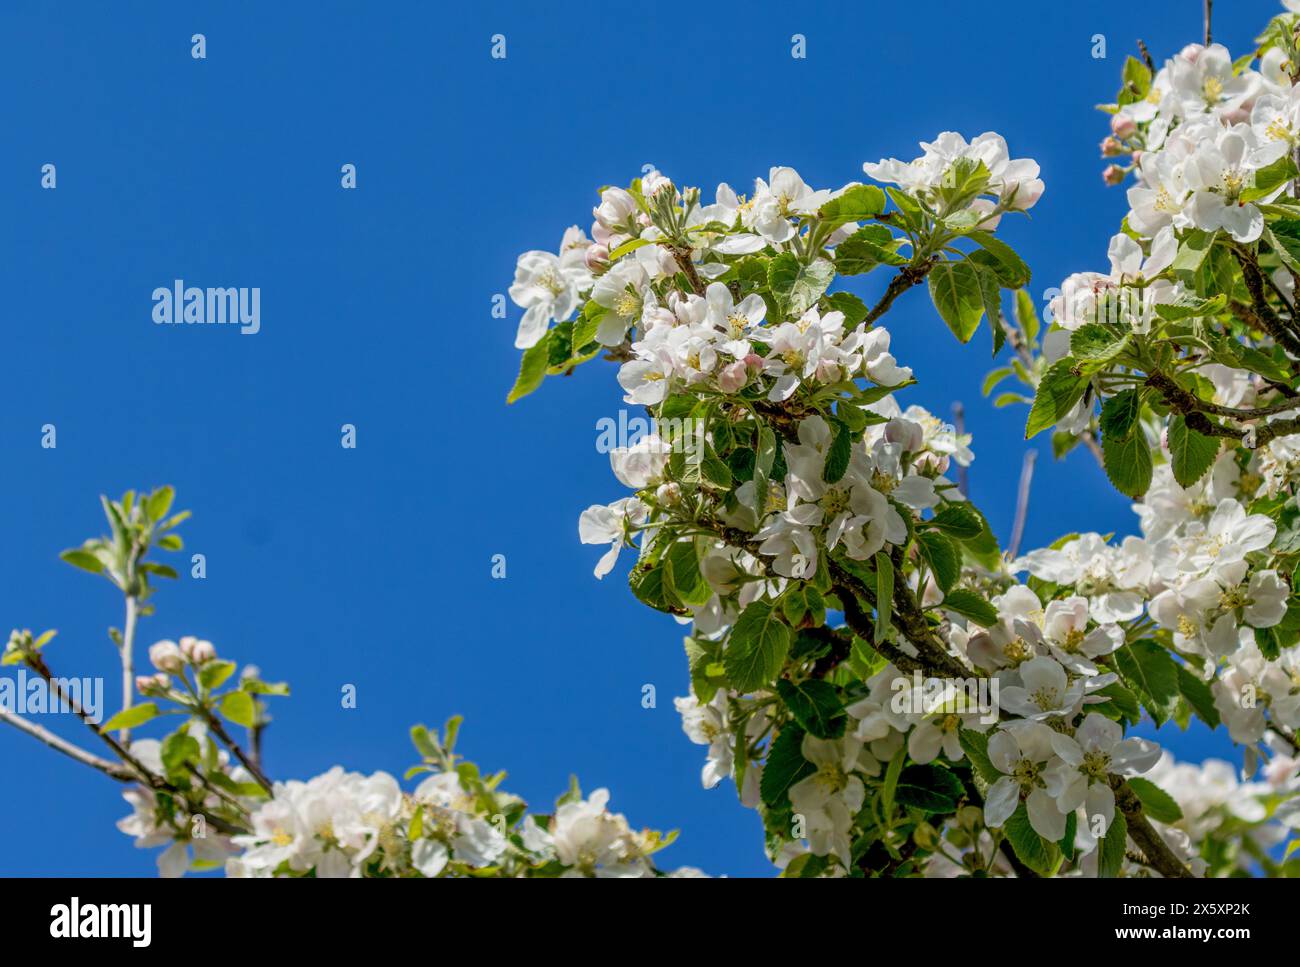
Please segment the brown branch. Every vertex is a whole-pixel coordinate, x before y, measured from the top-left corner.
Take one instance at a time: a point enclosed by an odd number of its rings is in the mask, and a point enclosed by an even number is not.
[[[1148,865],[1167,878],[1195,878],[1193,874],[1173,852],[1161,835],[1152,827],[1143,810],[1141,801],[1129,786],[1117,777],[1112,777],[1112,786],[1115,792],[1117,807],[1125,817],[1128,835],[1148,859]]]
[[[1184,416],[1187,426],[1205,436],[1227,438],[1241,443],[1254,430],[1253,448],[1262,447],[1272,440],[1300,432],[1300,418],[1275,421],[1247,429],[1236,429],[1213,422],[1206,414],[1205,407],[1211,406],[1180,386],[1169,376],[1159,371],[1155,371],[1147,375],[1146,384],[1160,391],[1165,403],[1174,411]]]
[[[869,326],[887,312],[897,298],[904,292],[923,281],[928,276],[936,261],[932,258],[917,265],[907,265],[900,268],[898,273],[890,282],[883,296],[870,311],[863,321]]]
[[[1149,71],[1154,75],[1157,71],[1152,57],[1148,49],[1143,40],[1137,39],[1136,43],[1142,58]]]
[[[227,746],[240,762],[266,792],[273,794],[273,785],[258,766],[229,735],[222,724],[219,718],[210,711],[204,710],[204,717],[213,733]]]
[[[677,245],[666,245],[686,276],[695,294],[701,296],[705,295],[706,288],[699,276],[690,255],[689,248]]]
[[[40,726],[17,714],[0,709],[0,721],[8,722],[16,728],[75,760],[91,767],[119,781],[132,782],[137,781],[138,777],[124,765],[100,758]]]

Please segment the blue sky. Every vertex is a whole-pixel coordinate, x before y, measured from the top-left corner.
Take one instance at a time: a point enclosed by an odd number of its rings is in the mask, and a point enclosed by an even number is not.
[[[0,9],[0,84],[6,96],[7,150],[0,154],[0,254],[4,277],[0,622],[61,633],[47,655],[60,674],[115,676],[116,659],[104,630],[122,620],[115,590],[59,561],[56,553],[102,531],[97,495],[171,482],[195,518],[182,528],[188,550],[206,554],[209,577],[165,586],[140,640],[196,634],[294,687],[265,738],[271,775],[306,778],[334,764],[399,773],[413,761],[408,726],[464,713],[462,750],[486,767],[509,770],[508,787],[544,809],[575,772],[586,789],[604,785],[633,823],[683,830],[665,861],[733,875],[768,873],[757,816],[739,806],[730,785],[700,789],[701,750],[684,737],[670,699],[687,687],[680,627],[634,601],[623,580],[628,561],[602,583],[591,577],[600,550],[578,544],[576,519],[587,505],[624,496],[595,445],[596,421],[621,407],[612,367],[593,364],[510,408],[503,404],[517,365],[515,322],[490,318],[492,296],[507,289],[518,251],[555,248],[568,224],[588,225],[598,185],[626,182],[649,162],[686,184],[744,186],[774,164],[790,164],[817,187],[860,179],[863,160],[914,156],[916,143],[946,129],[1002,132],[1015,155],[1037,158],[1048,188],[1032,219],[1007,220],[1000,233],[1027,257],[1039,292],[1073,271],[1104,266],[1106,244],[1124,211],[1123,193],[1102,186],[1097,148],[1123,59],[1141,36],[1160,60],[1201,35],[1199,0],[1075,4],[931,2],[920,7],[858,2],[663,5],[355,3],[16,3]],[[0,873],[153,874],[153,858],[112,827],[128,811],[116,785],[8,728],[1,732]],[[917,291],[886,318],[899,358],[921,381],[902,398],[944,414],[960,399],[976,441],[970,491],[1005,540],[1023,451],[1023,408],[994,410],[978,389],[990,364],[987,328],[960,348]],[[1137,519],[1084,452],[1056,463],[1040,458],[1026,547],[1078,529],[1133,532]],[[261,287],[262,332],[152,324],[151,291],[180,278],[194,285]],[[1220,3],[1216,37],[1241,54],[1277,2]],[[1226,739],[1173,732],[1165,741],[1180,758],[1230,753]],[[339,188],[342,164],[357,165],[358,189]],[[489,59],[491,35],[506,34],[508,58]],[[44,163],[57,164],[57,190],[39,188]],[[341,424],[357,426],[357,449],[340,448]],[[206,34],[207,60],[190,58],[193,33]],[[57,425],[57,450],[39,446],[44,423]],[[506,554],[508,578],[491,578],[491,555]],[[793,33],[807,37],[807,59],[790,58]],[[343,685],[357,685],[358,708],[340,708]],[[644,683],[657,686],[658,708],[641,708]],[[1106,35],[1107,59],[1092,58],[1093,34]],[[885,284],[872,276],[855,290],[870,296]],[[80,741],[71,721],[44,721]]]

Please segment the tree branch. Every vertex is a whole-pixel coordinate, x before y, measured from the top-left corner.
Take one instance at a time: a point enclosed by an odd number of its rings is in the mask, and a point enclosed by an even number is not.
[[[0,709],[0,720],[8,723],[16,728],[75,760],[91,767],[119,781],[132,782],[137,781],[139,777],[123,765],[100,758],[40,726],[17,714]]]

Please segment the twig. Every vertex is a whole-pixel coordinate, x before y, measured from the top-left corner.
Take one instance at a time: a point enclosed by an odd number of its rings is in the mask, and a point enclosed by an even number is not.
[[[1139,38],[1136,43],[1142,58],[1149,71],[1154,75],[1156,72],[1155,64],[1151,55],[1143,40]]]
[[[1028,511],[1030,492],[1037,454],[1037,449],[1028,449],[1024,455],[1018,489],[1015,513],[1009,545],[1009,554],[1013,560],[1018,556],[1018,552],[1023,536]]]
[[[139,779],[136,775],[120,763],[115,763],[98,757],[42,727],[15,713],[0,710],[0,721],[6,722],[58,751],[119,781],[134,782]]]
[[[1166,878],[1194,878],[1194,874],[1188,869],[1149,822],[1143,811],[1141,801],[1126,783],[1113,776],[1112,781],[1116,796],[1116,804],[1125,817],[1128,835],[1137,844],[1143,855],[1148,858],[1150,866]]]
[[[1204,0],[1204,43],[1207,47],[1211,45],[1212,41],[1212,34],[1211,27],[1213,0]]]
[[[138,610],[137,600],[134,595],[127,594],[125,604],[125,619],[120,654],[122,669],[122,712],[132,708],[134,690],[133,652]],[[123,728],[119,734],[120,741],[129,745],[130,737],[130,728]]]
[[[923,281],[930,272],[936,262],[933,258],[918,265],[907,265],[900,268],[898,273],[890,282],[883,296],[866,316],[864,322],[870,325],[887,312],[897,298],[904,292]]]
[[[958,436],[963,435],[965,430],[964,417],[964,405],[959,401],[952,405],[955,429]],[[958,490],[964,496],[968,496],[968,466],[959,465],[957,473]]]
[[[209,711],[205,711],[205,718],[211,730],[231,751],[245,768],[263,788],[268,794],[274,794],[273,785],[258,766],[229,735],[219,719]]]

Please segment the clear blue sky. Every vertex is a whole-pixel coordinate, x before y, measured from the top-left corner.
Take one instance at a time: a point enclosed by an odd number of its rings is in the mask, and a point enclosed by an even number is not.
[[[102,530],[97,494],[170,482],[196,517],[182,529],[190,550],[207,554],[208,579],[165,586],[141,640],[197,634],[295,687],[265,738],[272,775],[305,778],[333,765],[400,773],[412,760],[407,727],[464,713],[463,750],[487,767],[509,770],[507,786],[545,809],[575,771],[586,789],[606,785],[633,823],[683,829],[665,861],[733,875],[767,873],[758,818],[738,805],[731,785],[700,789],[702,750],[684,738],[670,698],[687,686],[680,627],[635,602],[623,582],[628,561],[601,584],[590,575],[600,550],[578,544],[576,518],[586,506],[625,495],[595,447],[595,422],[621,405],[612,367],[593,365],[508,409],[503,402],[517,366],[514,323],[490,318],[491,296],[507,289],[518,251],[555,248],[566,225],[588,225],[597,186],[625,182],[649,162],[686,184],[744,186],[774,164],[793,165],[816,187],[862,178],[862,161],[913,156],[916,142],[946,129],[1002,132],[1015,154],[1038,159],[1048,188],[1031,221],[1009,219],[1003,232],[1029,259],[1039,292],[1075,270],[1100,267],[1125,201],[1098,178],[1105,119],[1092,105],[1113,98],[1122,61],[1140,35],[1160,60],[1201,35],[1199,0],[1144,2],[721,3],[692,5],[351,3],[10,3],[0,10],[0,89],[5,90],[6,150],[0,154],[0,262],[3,279],[4,408],[0,423],[0,622],[61,631],[48,656],[60,673],[115,677],[116,661],[104,629],[122,620],[113,588],[58,561],[56,552]],[[0,873],[153,874],[154,859],[112,828],[127,809],[116,786],[8,728],[0,732]],[[971,491],[1005,539],[1022,455],[1024,409],[994,410],[978,391],[990,361],[987,329],[961,349],[917,291],[890,313],[895,353],[921,380],[905,397],[942,414],[961,399],[976,442]],[[1079,528],[1133,532],[1137,520],[1083,452],[1059,464],[1040,459],[1027,546]],[[262,332],[153,325],[150,292],[178,278],[199,286],[261,286]],[[1220,3],[1216,35],[1240,55],[1277,2]],[[1227,742],[1174,733],[1167,742],[1182,758],[1225,753]],[[339,188],[342,164],[358,165],[358,190]],[[57,164],[57,190],[38,187],[42,164]],[[357,425],[358,449],[340,448],[340,424]],[[507,35],[508,59],[488,58],[494,33]],[[358,686],[359,708],[339,708],[344,683]],[[807,36],[807,60],[790,58],[791,34]],[[44,423],[57,424],[57,450],[39,447]],[[508,579],[492,580],[490,557],[507,555]],[[194,32],[207,35],[207,60],[189,56]],[[642,684],[657,686],[658,708],[641,708]],[[1107,60],[1089,55],[1096,33],[1108,39]]]

